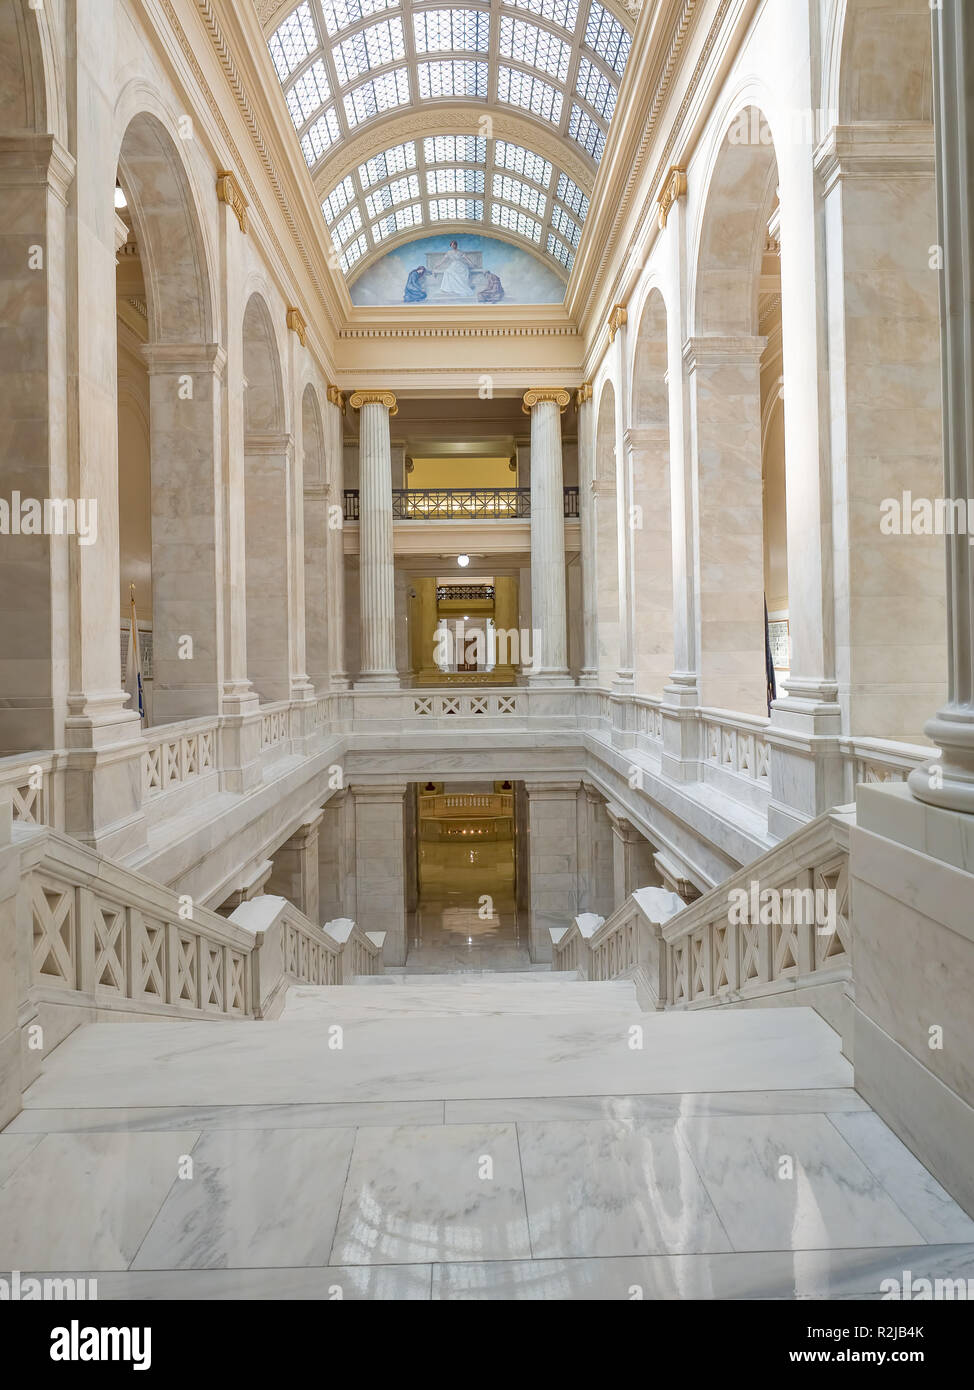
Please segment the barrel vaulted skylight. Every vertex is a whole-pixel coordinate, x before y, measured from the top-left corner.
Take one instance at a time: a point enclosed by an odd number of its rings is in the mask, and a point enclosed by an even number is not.
[[[483,230],[521,243],[570,273],[581,238],[598,162],[602,157],[631,43],[631,28],[602,0],[478,0],[451,8],[431,0],[301,0],[268,34],[270,53],[303,155],[318,187],[328,237],[345,276],[393,245],[429,231],[480,223]],[[442,116],[423,118],[438,103],[458,109],[455,132],[446,133]],[[382,128],[398,119],[395,138],[383,143]]]

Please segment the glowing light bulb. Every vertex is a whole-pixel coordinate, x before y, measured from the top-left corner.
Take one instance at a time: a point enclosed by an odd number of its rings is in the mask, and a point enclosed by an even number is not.
[[[123,189],[119,183],[116,183],[114,193],[114,205],[116,209],[124,209],[127,205],[127,198]]]

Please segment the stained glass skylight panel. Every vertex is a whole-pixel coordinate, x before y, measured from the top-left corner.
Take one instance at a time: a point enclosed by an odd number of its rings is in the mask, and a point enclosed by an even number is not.
[[[361,215],[357,206],[353,205],[348,213],[336,223],[331,232],[332,240],[336,250],[341,250],[354,233],[360,230],[362,225]]]
[[[503,16],[501,20],[499,49],[501,56],[537,68],[563,84],[567,80],[571,51],[569,45],[547,30],[517,18]]]
[[[485,175],[483,170],[456,168],[441,168],[426,172],[427,193],[434,195],[457,193],[483,194],[485,190]]]
[[[340,139],[341,131],[335,107],[329,107],[308,129],[301,138],[301,146],[307,163],[311,168],[334,143]]]
[[[397,174],[416,167],[417,162],[415,145],[412,140],[392,147],[372,157],[358,167],[359,177],[364,191],[383,182]]]
[[[463,96],[485,99],[487,95],[488,69],[486,62],[456,60],[430,62],[420,62],[417,66],[418,85],[420,98],[426,100],[450,96]]]
[[[309,6],[305,0],[288,17],[270,37],[269,47],[279,79],[282,83],[320,46]]]
[[[631,47],[631,36],[626,28],[611,13],[595,0],[591,0],[584,38],[585,45],[592,49],[620,78],[624,71]]]
[[[375,14],[399,7],[399,0],[322,0],[321,7],[328,36],[334,37],[361,20]]]
[[[423,225],[423,212],[421,204],[417,203],[402,208],[373,224],[371,228],[373,239],[377,244],[388,237],[416,226]]]
[[[378,217],[382,213],[402,203],[418,198],[420,194],[419,180],[416,174],[396,180],[380,188],[374,193],[366,195],[365,201],[367,213],[370,219]]]
[[[494,147],[494,161],[497,166],[510,170],[547,188],[550,183],[552,175],[552,163],[522,146],[506,141],[496,140]]]
[[[563,97],[561,91],[541,79],[520,70],[501,65],[498,69],[498,100],[517,106],[557,125],[561,117]]]
[[[401,67],[368,80],[344,96],[345,113],[349,126],[353,127],[386,111],[409,104],[410,97],[407,67]]]
[[[330,223],[343,212],[355,198],[355,190],[352,178],[349,174],[329,194],[322,202],[322,209],[327,219]]]
[[[314,112],[318,110],[331,95],[325,65],[322,59],[318,59],[296,81],[286,94],[286,98],[292,121],[296,129],[301,129]]]
[[[423,142],[423,157],[427,165],[445,163],[486,163],[486,137],[448,135],[425,138]]]
[[[479,221],[483,219],[484,205],[482,201],[453,198],[440,198],[430,202],[429,207],[431,220],[438,221],[472,220]]]
[[[488,49],[489,33],[489,12],[472,9],[434,9],[414,12],[413,21],[416,53],[479,52],[486,53]]]
[[[494,174],[492,184],[492,193],[494,197],[517,205],[540,217],[544,216],[548,200],[537,188],[506,175]]]
[[[368,241],[366,235],[363,231],[345,250],[339,257],[339,262],[345,275],[368,249]]]
[[[606,139],[605,133],[595,120],[581,107],[577,103],[573,103],[569,118],[568,133],[594,160],[599,161],[603,153]]]
[[[556,190],[556,198],[563,204],[577,217],[584,222],[589,208],[589,199],[584,193],[582,189],[563,172],[559,177]]]
[[[554,230],[570,243],[573,248],[577,248],[580,239],[581,231],[579,224],[574,221],[560,205],[555,204],[552,211],[551,224]]]
[[[579,60],[579,64],[576,82],[576,92],[600,115],[607,121],[611,120],[615,105],[617,89],[594,63],[582,55]]]
[[[570,33],[574,32],[578,15],[578,0],[504,0],[504,4],[528,11],[537,16],[562,27]]]
[[[493,224],[517,233],[522,236],[536,243],[540,242],[542,228],[540,223],[525,214],[503,204],[491,203],[491,220]]]
[[[332,46],[332,55],[339,83],[344,86],[371,70],[402,59],[406,53],[401,16],[394,16],[362,30]]]
[[[574,262],[574,252],[557,237],[548,233],[546,251],[570,273]]]

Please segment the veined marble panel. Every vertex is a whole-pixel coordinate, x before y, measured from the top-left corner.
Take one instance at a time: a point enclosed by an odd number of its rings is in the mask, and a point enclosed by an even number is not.
[[[531,1255],[516,1134],[511,1125],[359,1130],[357,1135],[332,1254],[337,1264],[389,1264],[453,1260],[522,1258]]]
[[[136,1270],[327,1265],[355,1131],[334,1129],[217,1131],[205,1134],[193,1154],[193,1179],[175,1183],[132,1264]]]

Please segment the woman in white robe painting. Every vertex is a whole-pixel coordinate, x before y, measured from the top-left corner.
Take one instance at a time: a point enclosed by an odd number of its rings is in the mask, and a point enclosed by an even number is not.
[[[459,249],[457,241],[450,241],[450,248],[444,255],[439,267],[443,277],[437,294],[443,297],[470,299],[475,298],[476,292],[472,282],[471,268],[470,263]]]

